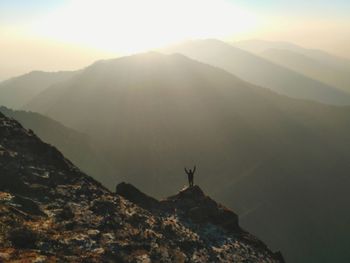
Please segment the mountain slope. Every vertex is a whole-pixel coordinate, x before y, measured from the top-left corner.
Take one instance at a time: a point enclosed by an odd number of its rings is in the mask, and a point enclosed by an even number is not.
[[[349,105],[350,99],[350,95],[343,91],[306,76],[282,66],[273,63],[263,58],[223,42],[212,39],[207,40],[200,40],[187,42],[164,50],[169,53],[180,53],[197,60],[224,69],[237,76],[251,83],[265,87],[284,95],[287,95],[294,98],[313,100],[329,104],[344,105]]]
[[[348,157],[350,153],[348,135],[350,131],[350,108],[329,106],[302,100],[292,99],[252,85],[237,78],[223,70],[191,60],[181,55],[162,55],[155,52],[99,62],[87,68],[76,78],[46,91],[28,105],[29,109],[38,111],[87,134],[99,142],[100,147],[104,149],[104,159],[115,167],[112,175],[100,173],[98,179],[112,189],[118,180],[111,180],[111,175],[141,186],[144,190],[159,198],[182,187],[185,174],[181,175],[184,165],[198,164],[196,179],[205,190],[212,192],[215,199],[223,201],[242,215],[242,225],[258,234],[276,248],[281,249],[287,260],[293,262],[346,262],[350,255],[342,245],[349,236],[350,231],[347,227],[350,217],[346,203],[349,197]],[[265,225],[260,224],[257,218],[263,218]]]
[[[0,82],[0,105],[16,109],[20,108],[30,101],[33,98],[47,88],[57,83],[67,80],[77,74],[76,72],[70,72],[66,71],[58,72],[50,72],[34,71],[27,74],[12,78],[6,81]]]
[[[33,130],[44,141],[55,146],[76,165],[86,172],[92,175],[96,175],[99,173],[108,171],[109,167],[100,156],[98,145],[95,145],[93,141],[85,134],[69,128],[56,121],[38,113],[14,110],[9,109],[0,105],[0,111],[7,116],[13,118],[21,123],[25,128]],[[92,164],[91,160],[95,160]]]
[[[61,153],[51,146],[44,143],[31,132],[25,129],[17,122],[0,114],[0,261],[6,262],[166,262],[284,262],[280,254],[274,254],[260,241],[246,232],[240,229],[238,225],[233,229],[228,229],[224,225],[202,218],[201,222],[196,222],[193,217],[188,217],[187,211],[180,208],[175,212],[168,210],[150,212],[128,201],[120,195],[111,193],[91,178],[84,174],[67,160]],[[204,195],[198,187],[183,190],[177,198],[179,204],[196,199],[205,207],[210,201],[212,214],[228,221],[237,216],[231,211],[226,209],[224,214],[220,211],[224,208]],[[193,209],[198,207],[194,204],[188,206],[193,216]]]

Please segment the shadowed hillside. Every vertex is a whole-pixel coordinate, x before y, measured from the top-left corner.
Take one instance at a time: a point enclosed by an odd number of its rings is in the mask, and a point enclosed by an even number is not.
[[[281,253],[273,253],[264,243],[239,227],[236,214],[208,197],[197,186],[182,191],[177,195],[176,202],[171,202],[160,211],[147,211],[135,203],[128,201],[121,195],[110,192],[99,183],[83,173],[61,154],[56,148],[44,143],[32,132],[23,128],[19,123],[0,114],[0,262],[89,262],[93,263],[106,262],[218,262],[229,262],[284,263]],[[198,209],[209,218],[203,217],[198,221],[194,215]],[[133,186],[124,187],[124,196],[130,188],[145,196]],[[178,210],[171,209],[175,205]]]
[[[56,147],[66,156],[87,173],[95,176],[103,172],[111,175],[111,169],[107,162],[104,161],[99,151],[99,147],[85,134],[65,126],[60,123],[40,114],[32,112],[13,110],[0,106],[0,111],[7,116],[13,118],[21,123],[25,128],[33,130],[44,141]]]
[[[163,55],[156,53],[147,53],[118,59],[98,62],[85,69],[78,77],[47,90],[31,101],[27,108],[49,116],[92,137],[104,150],[104,159],[115,167],[114,172],[115,180],[105,173],[100,173],[98,179],[112,188],[120,178],[141,186],[143,190],[159,197],[175,191],[184,184],[183,165],[198,164],[198,173],[195,180],[206,190],[213,193],[214,197],[236,208],[238,213],[242,215],[242,225],[257,233],[275,247],[281,249],[287,260],[294,262],[328,262],[332,260],[345,263],[350,256],[343,245],[349,237],[348,225],[350,214],[346,209],[349,196],[348,189],[350,185],[348,174],[349,164],[347,157],[350,153],[348,135],[350,131],[349,108],[329,106],[302,100],[298,100],[279,95],[269,90],[252,85],[237,78],[223,70],[191,60],[181,55]],[[257,218],[263,220],[265,224],[260,224]]]

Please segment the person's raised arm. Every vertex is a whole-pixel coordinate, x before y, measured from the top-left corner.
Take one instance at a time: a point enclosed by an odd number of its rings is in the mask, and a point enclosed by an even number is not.
[[[186,174],[189,174],[189,172],[185,166],[184,170]]]
[[[193,173],[195,173],[196,169],[196,164],[193,169]]]

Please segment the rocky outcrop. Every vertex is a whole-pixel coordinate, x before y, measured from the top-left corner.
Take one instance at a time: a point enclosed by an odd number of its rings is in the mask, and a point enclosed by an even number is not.
[[[31,132],[23,128],[19,123],[0,114],[0,262],[215,262],[282,262],[280,256],[270,251],[261,241],[239,229],[237,216],[231,211],[218,204],[207,196],[197,187],[186,189],[172,197],[159,201],[144,194],[131,185],[122,184],[117,187],[117,194],[111,193],[99,183],[83,173],[70,162],[55,148],[43,142]]]
[[[116,189],[116,193],[121,196],[145,209],[155,212],[172,213],[185,219],[188,219],[198,224],[205,224],[209,223],[220,227],[229,232],[240,232],[241,230],[238,224],[238,217],[234,212],[218,203],[209,197],[205,195],[199,186],[196,186],[185,188],[175,195],[159,201],[143,193],[132,185],[123,182],[117,185]]]
[[[162,204],[182,214],[186,217],[197,223],[210,223],[220,227],[230,232],[236,231],[240,230],[238,223],[238,216],[232,211],[211,199],[211,198],[205,195],[199,186],[193,186],[185,189],[181,191],[176,195],[161,201],[161,205]]]

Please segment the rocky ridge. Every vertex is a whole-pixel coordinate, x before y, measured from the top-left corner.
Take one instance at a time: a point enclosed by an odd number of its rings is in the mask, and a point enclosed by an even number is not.
[[[117,186],[117,193],[112,193],[90,177],[84,174],[68,160],[55,148],[41,141],[32,131],[25,129],[17,122],[0,114],[0,262],[283,262],[281,255],[270,251],[265,244],[239,227],[237,215],[205,195],[198,186],[184,189],[174,196],[159,201],[146,195],[131,185],[123,183]]]

